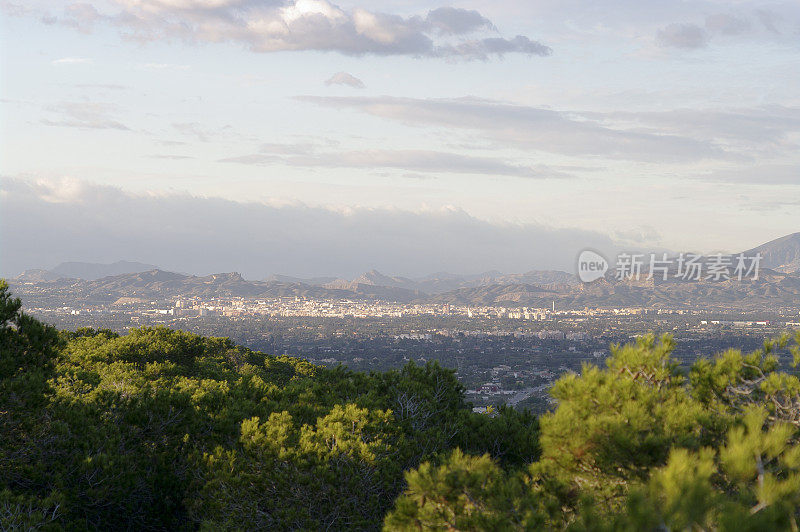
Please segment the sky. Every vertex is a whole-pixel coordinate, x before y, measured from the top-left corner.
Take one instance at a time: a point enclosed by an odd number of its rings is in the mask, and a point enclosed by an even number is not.
[[[390,274],[422,275],[436,271],[466,273],[570,268],[579,249],[663,249],[706,253],[742,251],[800,229],[800,3],[795,1],[545,0],[439,3],[416,1],[329,2],[322,0],[114,0],[96,1],[0,0],[0,276],[70,261],[109,262],[132,259],[194,274],[236,270],[254,279],[272,274],[354,276],[373,267]]]

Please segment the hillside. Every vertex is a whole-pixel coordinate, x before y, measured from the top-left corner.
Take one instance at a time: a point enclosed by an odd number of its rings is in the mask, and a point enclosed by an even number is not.
[[[774,308],[778,306],[800,308],[800,276],[762,270],[759,280],[701,281],[697,282],[681,281],[656,282],[643,280],[639,282],[618,281],[611,276],[588,284],[535,285],[531,284],[497,284],[461,289],[429,297],[426,301],[462,305],[549,308],[555,300],[557,309],[632,307],[655,308],[713,308],[749,310]]]
[[[386,275],[373,269],[352,280],[327,278],[303,279],[275,275],[263,281],[246,280],[239,273],[223,273],[206,276],[195,276],[157,270],[123,274],[91,280],[61,278],[47,270],[31,270],[11,281],[16,291],[32,304],[64,302],[92,304],[107,304],[122,298],[158,301],[173,300],[180,297],[241,297],[252,298],[299,297],[341,300],[379,300],[406,303],[446,303],[471,306],[550,307],[554,301],[559,309],[605,308],[616,307],[732,309],[747,310],[766,309],[775,307],[800,308],[800,232],[767,243],[743,253],[750,258],[759,252],[763,256],[759,279],[715,281],[683,281],[671,277],[667,280],[617,281],[609,270],[605,278],[588,284],[581,283],[573,273],[547,270],[513,274],[490,272],[474,275],[438,273],[416,279]]]
[[[89,281],[78,279],[60,279],[45,281],[30,281],[24,278],[11,281],[16,291],[31,304],[38,305],[51,301],[68,301],[85,304],[109,304],[121,298],[133,298],[151,301],[167,301],[182,297],[246,297],[253,298],[298,297],[336,299],[389,299],[395,301],[411,301],[420,295],[417,293],[401,289],[350,283],[340,288],[331,288],[294,282],[270,281],[247,281],[238,273],[223,273],[206,276],[194,276],[159,270],[119,275]]]
[[[503,277],[501,282],[491,282],[435,294],[428,294],[418,290],[345,281],[336,281],[320,285],[275,281],[248,281],[236,272],[199,277],[158,270],[110,277],[89,281],[70,279],[31,281],[13,280],[12,287],[32,306],[91,305],[107,305],[119,300],[131,302],[171,302],[182,297],[221,298],[230,297],[259,298],[296,297],[339,300],[376,300],[423,304],[433,303],[458,305],[548,308],[555,302],[557,309],[608,308],[618,307],[731,309],[752,310],[780,307],[800,308],[800,275],[782,273],[763,269],[758,280],[697,281],[618,281],[611,276],[586,285],[570,280],[563,275],[544,272],[535,277],[532,273]],[[518,279],[541,282],[513,282]]]
[[[800,231],[771,241],[745,252],[745,256],[754,256],[757,252],[763,256],[762,266],[784,273],[800,273]]]

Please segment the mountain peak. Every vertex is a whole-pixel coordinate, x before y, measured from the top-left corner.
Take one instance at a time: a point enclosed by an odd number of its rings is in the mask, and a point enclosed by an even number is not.
[[[797,232],[775,239],[750,250],[743,252],[745,256],[753,256],[757,253],[760,253],[762,257],[761,267],[772,269],[783,273],[787,273],[791,274],[800,272],[800,232]]]
[[[224,273],[210,274],[202,279],[214,282],[244,282],[245,280],[239,272],[228,272]]]

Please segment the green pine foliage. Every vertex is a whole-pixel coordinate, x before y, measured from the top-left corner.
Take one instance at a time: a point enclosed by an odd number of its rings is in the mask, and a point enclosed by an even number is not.
[[[426,461],[417,469],[406,473],[407,488],[393,510],[386,518],[385,528],[391,530],[507,530],[536,529],[544,525],[544,514],[539,510],[536,494],[527,487],[524,476],[517,472],[506,473],[487,453],[481,456],[465,455],[457,448],[438,467]]]
[[[140,328],[121,336],[107,330],[57,331],[26,315],[0,280],[0,530],[376,530],[797,530],[800,510],[800,381],[795,373],[778,370],[778,355],[791,355],[800,362],[800,333],[771,340],[755,353],[727,351],[682,370],[672,357],[673,339],[645,336],[630,345],[614,346],[604,369],[586,364],[580,374],[565,374],[550,390],[558,408],[540,418],[504,407],[489,415],[473,414],[452,371],[430,364],[371,374],[319,367],[297,358],[272,356],[238,347],[225,338],[208,338],[164,328]]]
[[[474,453],[492,452],[499,458],[519,462],[537,458],[538,432],[535,418],[509,410],[491,419],[473,413],[453,372],[432,363],[384,373],[356,373],[343,368],[327,369],[296,358],[271,356],[241,348],[222,338],[208,338],[164,328],[137,328],[122,336],[109,331],[87,329],[60,333],[23,314],[4,281],[0,286],[0,530],[82,529],[239,529],[376,529],[405,485],[403,473],[460,445]]]
[[[580,375],[564,375],[550,391],[559,403],[555,411],[540,418],[540,457],[526,467],[502,471],[496,459],[453,454],[439,469],[425,463],[406,476],[408,485],[383,523],[386,530],[506,530],[547,529],[600,531],[611,530],[797,530],[800,517],[800,382],[796,375],[778,371],[777,353],[782,350],[794,355],[797,364],[800,332],[790,341],[788,335],[766,343],[762,350],[746,354],[733,350],[696,362],[688,372],[682,372],[670,355],[675,343],[670,337],[645,336],[626,346],[612,346],[612,355],[604,369],[586,364]],[[526,489],[512,490],[522,482]]]

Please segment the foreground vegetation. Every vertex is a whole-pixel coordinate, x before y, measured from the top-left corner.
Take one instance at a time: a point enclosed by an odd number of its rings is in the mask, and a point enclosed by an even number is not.
[[[434,364],[370,374],[318,367],[296,358],[270,356],[238,347],[229,341],[161,328],[139,328],[122,337],[103,329],[59,332],[23,314],[0,281],[0,529],[243,529],[514,530],[518,529],[631,530],[653,529],[796,530],[800,504],[800,380],[778,370],[776,353],[789,351],[800,361],[799,336],[766,342],[762,350],[746,354],[731,349],[682,372],[671,357],[672,339],[647,336],[628,346],[615,346],[605,369],[586,365],[580,374],[564,375],[551,390],[559,407],[540,419],[505,408],[490,416],[473,414],[453,373]]]

